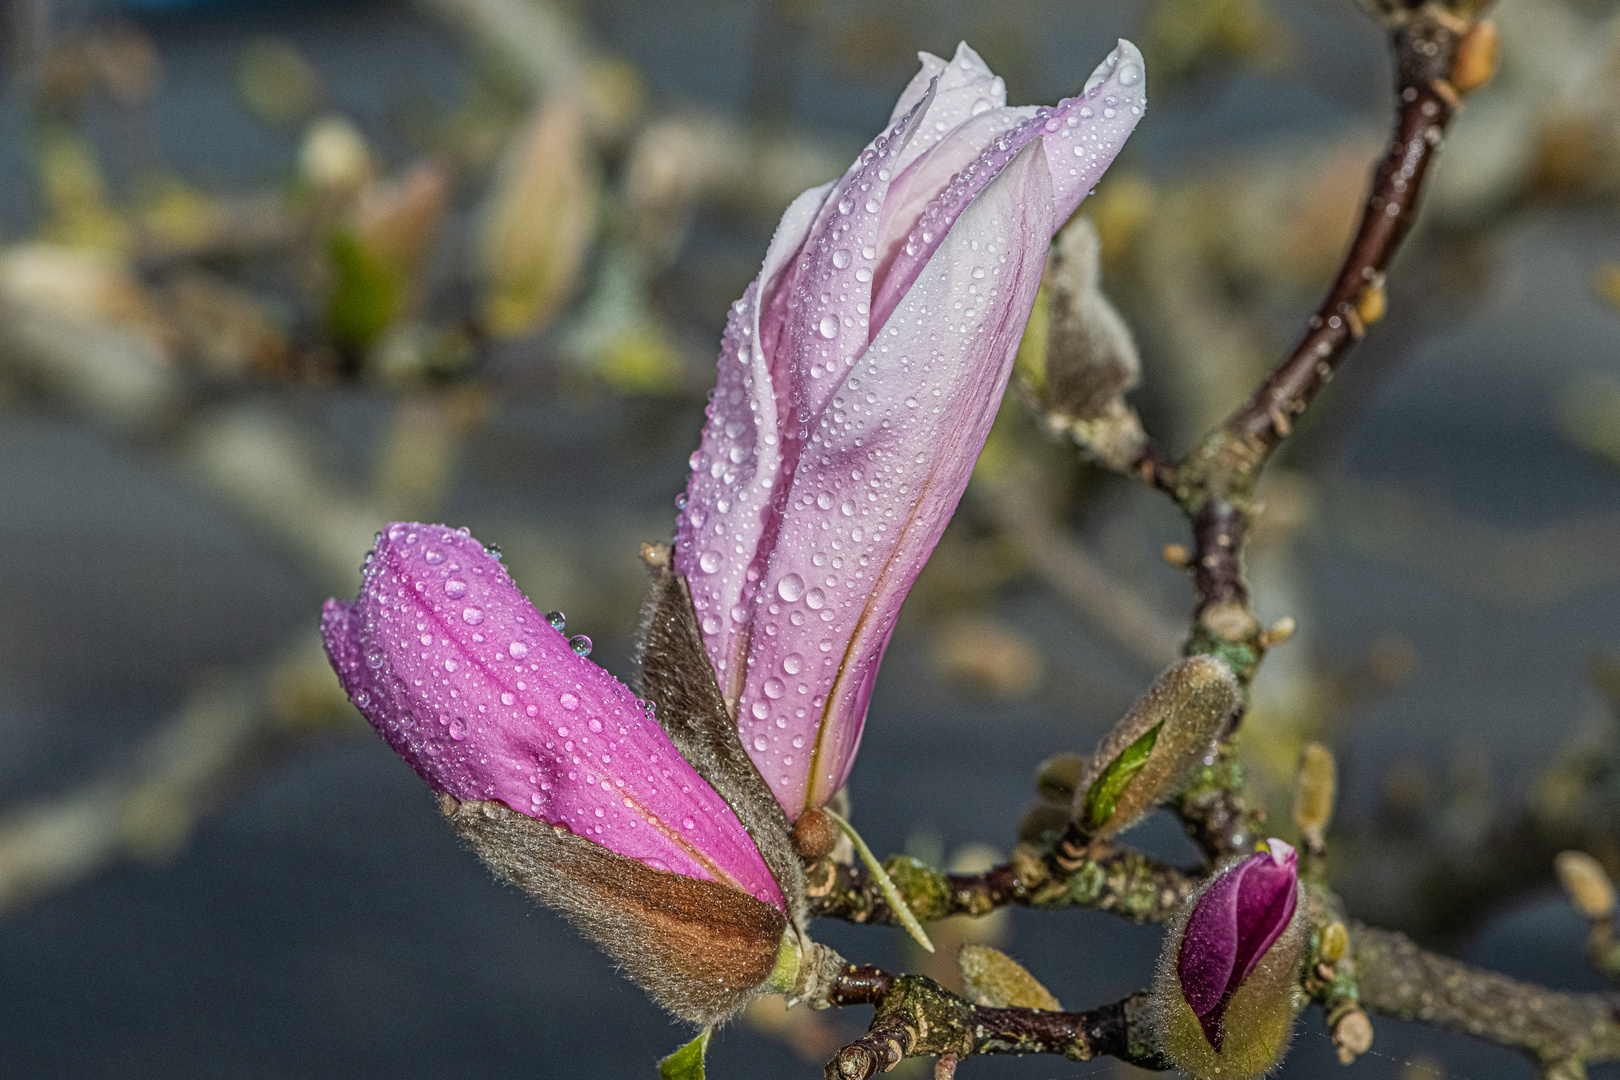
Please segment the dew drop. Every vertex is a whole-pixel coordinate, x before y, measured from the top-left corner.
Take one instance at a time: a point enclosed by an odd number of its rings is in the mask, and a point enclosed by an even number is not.
[[[470,625],[480,625],[485,619],[484,612],[479,608],[475,606],[469,606],[463,610],[462,615],[463,621]]]
[[[1120,84],[1126,86],[1133,86],[1140,82],[1142,75],[1141,69],[1133,63],[1127,63],[1120,68],[1117,76]]]
[[[715,573],[721,566],[722,558],[719,552],[711,549],[703,552],[699,558],[699,567],[705,573]]]
[[[358,708],[364,709],[369,706],[371,699],[369,692],[362,689],[355,696],[355,703]]]
[[[762,720],[766,719],[769,715],[769,707],[765,702],[756,700],[752,705],[750,710],[755,719]]]
[[[824,338],[830,340],[837,336],[839,328],[839,321],[835,316],[829,315],[825,315],[820,321],[818,328],[820,335]]]
[[[755,750],[761,752],[765,751],[768,746],[768,741],[764,735],[757,735],[754,739],[752,744]]]
[[[803,659],[801,655],[797,653],[792,653],[783,659],[782,663],[782,667],[785,672],[789,674],[795,674],[799,673],[802,667]]]
[[[437,565],[443,563],[446,558],[442,550],[429,548],[424,553],[424,559],[428,564]]]
[[[566,617],[562,612],[554,610],[546,613],[545,617],[548,624],[554,629],[560,632],[565,628],[566,622]]]
[[[805,587],[803,580],[797,573],[789,573],[780,580],[777,586],[777,592],[783,600],[790,603],[795,602],[804,595]]]
[[[459,741],[464,740],[467,736],[467,730],[465,722],[461,718],[456,718],[451,720],[448,726],[448,730],[452,739]]]
[[[692,830],[696,828],[697,823],[693,817],[687,816],[682,821],[682,827],[687,830]]]
[[[805,596],[805,604],[813,610],[819,610],[825,606],[825,596],[820,588],[811,588]]]
[[[763,684],[763,690],[766,696],[773,699],[778,699],[782,697],[785,692],[785,684],[778,678],[772,677]]]
[[[588,720],[587,727],[594,733],[601,733],[603,729],[602,721],[599,718],[593,717]]]
[[[590,638],[582,633],[570,638],[568,643],[571,650],[577,655],[584,657],[589,656],[592,648],[592,643]]]
[[[837,249],[832,256],[832,262],[835,267],[839,269],[844,269],[851,265],[852,260],[851,253],[846,249]]]
[[[458,668],[459,665],[455,659],[445,659],[443,666],[447,672],[455,672]]]
[[[702,621],[702,629],[707,634],[713,634],[718,633],[722,625],[721,620],[712,613],[705,616]]]
[[[500,699],[503,705],[507,706],[511,706],[515,704],[515,696],[509,692],[504,692],[500,695]]]
[[[466,582],[458,579],[450,579],[445,582],[444,589],[447,596],[451,599],[458,599],[466,595],[468,590],[468,586]]]

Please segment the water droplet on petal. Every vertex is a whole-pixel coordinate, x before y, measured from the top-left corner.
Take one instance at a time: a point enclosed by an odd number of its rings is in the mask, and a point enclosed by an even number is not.
[[[1120,68],[1117,76],[1120,84],[1126,86],[1132,86],[1140,82],[1142,75],[1141,69],[1135,63],[1127,63]]]
[[[789,573],[778,582],[777,591],[782,599],[790,603],[794,602],[804,595],[805,586],[802,578],[797,573]]]
[[[515,660],[520,660],[526,658],[529,651],[528,647],[525,643],[518,641],[514,641],[508,647],[508,654]]]
[[[768,741],[765,736],[761,735],[755,737],[752,744],[755,750],[761,752],[765,751],[768,746]]]
[[[482,609],[475,606],[469,606],[463,610],[462,617],[465,622],[470,625],[479,625],[484,621],[485,617]]]
[[[846,249],[837,249],[832,256],[832,262],[835,267],[839,269],[845,269],[851,264],[852,260],[851,253]]]
[[[797,653],[793,653],[784,658],[782,662],[783,671],[789,674],[797,674],[801,670],[803,661],[802,656]]]
[[[829,315],[825,315],[820,321],[818,328],[820,334],[823,338],[831,340],[837,335],[839,328],[839,321],[835,316]]]
[[[564,629],[566,622],[565,615],[560,611],[554,610],[546,613],[545,617],[548,624],[554,629],[560,632]]]
[[[437,565],[444,562],[445,558],[443,551],[436,549],[427,549],[424,553],[424,558],[427,563]]]
[[[459,718],[451,719],[448,729],[451,738],[458,741],[464,740],[467,736],[467,730],[465,722]]]
[[[568,643],[571,650],[577,655],[584,657],[589,656],[592,648],[592,643],[590,638],[582,633],[570,638]]]
[[[706,550],[699,556],[699,567],[705,573],[715,573],[720,567],[723,559],[717,550]]]
[[[451,599],[458,599],[464,596],[468,590],[467,582],[457,579],[446,580],[444,588],[446,595]]]
[[[763,720],[769,716],[769,707],[765,702],[756,700],[751,707],[751,712],[756,719]]]

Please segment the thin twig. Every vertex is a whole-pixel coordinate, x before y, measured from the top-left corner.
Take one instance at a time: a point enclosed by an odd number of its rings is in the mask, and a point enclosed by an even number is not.
[[[1043,908],[1080,907],[1113,912],[1137,922],[1168,920],[1195,883],[1195,878],[1172,866],[1133,851],[1119,850],[1084,858],[1070,871],[1021,848],[1014,862],[999,865],[981,874],[949,874],[902,855],[889,858],[884,867],[918,919],[929,922],[955,915],[982,916],[1007,905]],[[896,922],[877,885],[863,868],[822,859],[807,868],[807,885],[813,915],[851,922],[890,926]]]

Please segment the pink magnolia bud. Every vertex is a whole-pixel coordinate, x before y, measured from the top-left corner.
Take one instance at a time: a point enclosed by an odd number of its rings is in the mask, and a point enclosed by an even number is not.
[[[759,276],[731,311],[705,429],[680,518],[673,567],[688,579],[706,649],[746,748],[791,819],[822,805],[843,785],[852,763],[876,673],[902,601],[958,503],[997,410],[1037,287],[1050,240],[1119,151],[1145,109],[1143,60],[1123,40],[1078,96],[1051,108],[1008,108],[1003,84],[965,44],[949,63],[929,54],[894,110],[889,129],[870,144],[842,179],[800,195],[780,223]]]
[[[1271,839],[1268,852],[1258,853],[1222,872],[1190,900],[1182,918],[1169,937],[1156,988],[1158,1031],[1162,1047],[1179,1068],[1195,1078],[1256,1076],[1267,1071],[1286,1047],[1296,1009],[1295,995],[1303,938],[1296,850],[1281,840]]]
[[[726,1014],[771,974],[787,923],[785,900],[753,840],[727,804],[677,751],[670,738],[629,689],[578,651],[518,590],[499,561],[466,533],[441,526],[389,524],[366,563],[363,588],[353,605],[328,600],[322,619],[327,653],[352,701],[381,735],[445,800],[444,809],[461,834],[496,871],[568,916],[673,1012],[704,1023]]]

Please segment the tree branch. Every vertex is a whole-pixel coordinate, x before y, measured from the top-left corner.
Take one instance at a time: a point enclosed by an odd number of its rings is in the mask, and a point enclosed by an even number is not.
[[[850,965],[840,976],[828,1000],[833,1005],[873,1004],[877,1009],[867,1034],[843,1049],[825,1068],[828,1080],[865,1080],[889,1069],[904,1057],[988,1054],[1057,1054],[1078,1062],[1106,1055],[1151,1068],[1166,1068],[1154,1048],[1147,996],[1141,993],[1084,1013],[976,1006],[922,975],[894,976],[875,968]]]
[[[1183,871],[1131,850],[1113,850],[1085,857],[1071,870],[1043,859],[1029,847],[1020,847],[1013,860],[981,874],[951,875],[905,856],[892,856],[884,868],[919,920],[934,921],[954,915],[982,916],[1007,905],[1040,908],[1079,907],[1113,912],[1137,922],[1168,920],[1197,881]],[[806,870],[812,915],[858,923],[894,925],[893,914],[865,868],[821,859]]]
[[[1359,924],[1351,932],[1361,1002],[1367,1009],[1404,1020],[1412,1020],[1522,1051],[1545,1067],[1620,1060],[1620,996],[1612,994],[1577,994],[1557,991],[1519,981],[1425,951],[1401,934]]]

